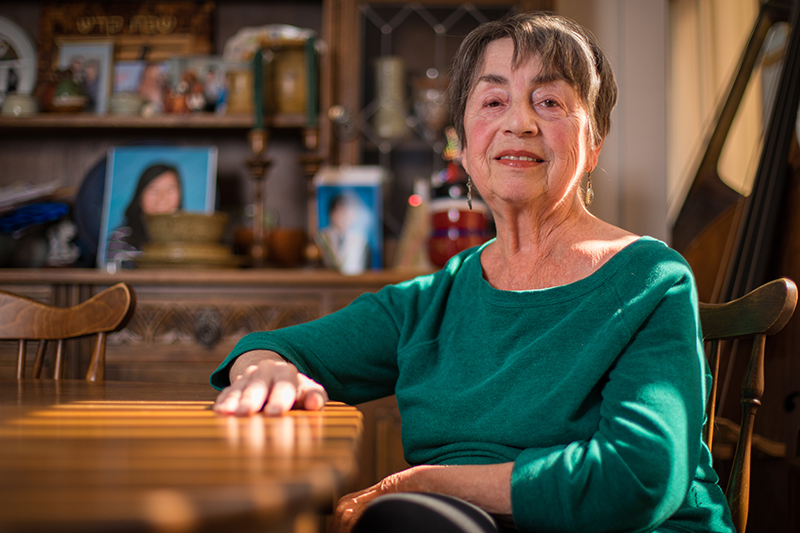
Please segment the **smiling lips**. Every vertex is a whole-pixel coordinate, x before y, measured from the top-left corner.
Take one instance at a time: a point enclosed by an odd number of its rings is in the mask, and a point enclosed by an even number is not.
[[[539,158],[532,154],[528,153],[503,153],[495,159],[502,161],[506,161],[514,163],[518,162],[527,163],[542,163],[545,161]]]

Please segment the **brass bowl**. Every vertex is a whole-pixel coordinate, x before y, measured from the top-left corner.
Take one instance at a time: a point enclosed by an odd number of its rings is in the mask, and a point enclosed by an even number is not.
[[[147,226],[150,242],[157,243],[220,243],[227,227],[228,217],[227,213],[218,212],[211,214],[187,212],[181,212],[173,214],[146,215]]]

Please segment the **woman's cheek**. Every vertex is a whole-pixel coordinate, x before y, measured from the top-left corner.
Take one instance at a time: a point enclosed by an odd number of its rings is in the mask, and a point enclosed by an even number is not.
[[[485,166],[491,139],[490,128],[485,124],[480,121],[476,120],[466,132],[467,146],[463,152],[464,157],[462,161],[468,174],[477,172],[480,167]]]

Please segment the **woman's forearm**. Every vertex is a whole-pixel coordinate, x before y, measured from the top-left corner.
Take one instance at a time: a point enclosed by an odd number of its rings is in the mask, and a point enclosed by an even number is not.
[[[512,512],[511,499],[511,476],[514,462],[486,465],[454,465],[450,466],[428,465],[417,466],[389,477],[387,481],[396,475],[396,490],[404,492],[431,492],[445,494],[463,499],[493,514],[510,516]]]

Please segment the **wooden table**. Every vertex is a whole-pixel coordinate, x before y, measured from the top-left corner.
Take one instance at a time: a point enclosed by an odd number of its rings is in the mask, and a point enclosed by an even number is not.
[[[294,411],[283,418],[219,416],[209,409],[216,393],[206,385],[115,382],[92,384],[81,381],[0,381],[0,531],[168,531],[316,531],[320,514],[329,511],[337,498],[350,489],[356,474],[357,453],[362,431],[362,416],[355,408],[332,402],[321,413]]]

